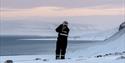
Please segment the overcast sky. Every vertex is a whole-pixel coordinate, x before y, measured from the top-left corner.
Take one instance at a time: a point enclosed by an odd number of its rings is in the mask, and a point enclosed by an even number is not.
[[[38,17],[42,18],[42,17],[46,18],[45,17],[49,18],[68,17],[72,17],[76,16],[75,17],[81,16],[85,17],[83,16],[123,16],[125,13],[124,14],[125,9],[124,4],[124,0],[0,0],[1,2],[1,16],[6,19],[18,19],[27,18],[32,17],[37,19]]]
[[[65,20],[68,20],[70,23],[75,22],[73,23],[78,23],[83,24],[81,23],[92,24],[100,24],[104,26],[110,25],[108,26],[113,27],[118,25],[125,20],[124,16],[125,14],[125,0],[0,0],[0,7],[1,21],[8,21],[5,24],[9,21],[9,24],[11,21],[16,22],[23,21],[25,23],[30,23],[30,21],[40,21],[41,23],[44,22],[61,22]],[[12,26],[12,23],[11,24]]]

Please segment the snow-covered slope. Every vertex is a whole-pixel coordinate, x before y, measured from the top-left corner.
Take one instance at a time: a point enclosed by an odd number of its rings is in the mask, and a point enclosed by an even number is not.
[[[100,44],[97,44],[97,45],[84,50],[83,50],[81,46],[83,45],[81,44],[77,46],[80,46],[81,48],[75,52],[68,56],[66,57],[70,57],[65,60],[56,60],[54,59],[54,55],[31,55],[27,56],[29,55],[21,56],[1,56],[0,59],[1,63],[3,63],[7,60],[13,60],[14,62],[15,63],[124,63],[125,61],[125,27],[124,29],[118,32],[112,36],[108,39],[107,39]]]
[[[76,52],[74,53],[73,54],[73,55],[80,56],[82,55],[80,54],[76,54],[78,53],[82,53],[83,55],[82,54],[83,57],[90,56],[88,57],[95,55],[95,54],[99,55],[97,54],[102,54],[116,52],[124,51],[125,49],[125,29],[124,29],[120,31],[115,34],[109,38],[104,41],[103,42],[103,43],[96,45],[98,46],[91,47],[85,50],[82,49],[82,48]]]

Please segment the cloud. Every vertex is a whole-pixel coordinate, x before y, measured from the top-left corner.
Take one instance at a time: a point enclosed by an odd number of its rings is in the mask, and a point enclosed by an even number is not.
[[[55,7],[59,6],[59,7],[74,8],[78,7],[76,8],[81,7],[91,7],[101,5],[110,5],[108,4],[115,6],[122,6],[124,4],[124,0],[0,0],[1,4],[1,7],[8,8],[15,8],[19,9],[22,8],[20,9],[24,8],[28,8],[41,7],[55,6]]]
[[[124,10],[125,12],[124,8],[120,7],[115,8],[111,7],[110,9],[110,7],[106,8],[105,7],[103,8],[98,7],[92,8],[94,7],[90,8],[71,8],[57,7],[34,7],[36,8],[24,9],[4,9],[6,8],[1,9],[1,17],[4,18],[14,18],[29,17],[35,17],[39,16],[44,17],[57,17],[61,16],[59,17],[72,16],[94,16],[101,15],[99,16],[108,15],[124,15]]]

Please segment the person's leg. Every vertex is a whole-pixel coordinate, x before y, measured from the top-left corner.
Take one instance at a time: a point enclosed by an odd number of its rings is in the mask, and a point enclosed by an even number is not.
[[[61,48],[61,59],[65,59],[66,50],[67,46],[67,37],[64,37],[63,40],[64,41],[62,45],[63,45]]]
[[[58,38],[56,45],[56,59],[60,59],[60,54],[61,56],[60,52],[61,53],[60,49],[61,51],[60,46],[60,39]]]
[[[65,50],[64,47],[61,51],[61,59],[65,59],[66,48]]]
[[[56,59],[60,59],[60,49],[56,49]]]

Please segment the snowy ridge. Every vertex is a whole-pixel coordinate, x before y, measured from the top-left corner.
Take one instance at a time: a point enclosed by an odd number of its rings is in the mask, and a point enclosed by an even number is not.
[[[113,35],[110,37],[104,40],[106,41],[110,41],[115,40],[119,38],[121,37],[119,36],[123,36],[121,35],[125,34],[125,29],[121,30],[117,32]]]

